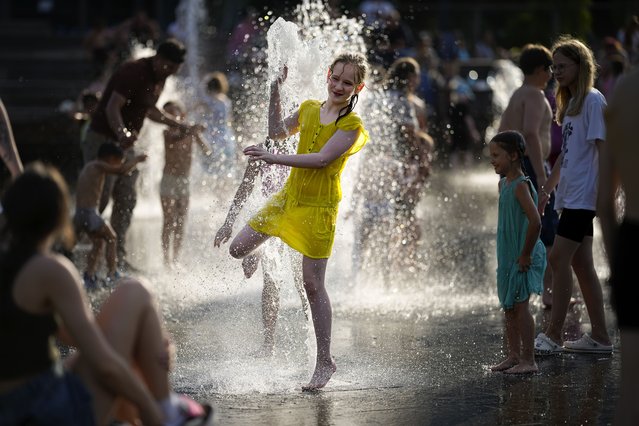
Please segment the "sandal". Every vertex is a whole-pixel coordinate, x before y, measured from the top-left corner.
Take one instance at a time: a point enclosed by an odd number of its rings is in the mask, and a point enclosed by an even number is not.
[[[214,409],[208,404],[201,404],[186,395],[179,395],[179,409],[185,418],[185,421],[182,426],[212,426],[214,418]]]
[[[564,351],[564,348],[545,335],[544,333],[540,333],[535,339],[534,345],[535,355],[540,355],[540,356],[560,354]]]
[[[604,345],[596,341],[586,332],[580,339],[573,341],[565,341],[564,346],[565,350],[571,352],[585,353],[606,354],[613,354],[613,345]]]

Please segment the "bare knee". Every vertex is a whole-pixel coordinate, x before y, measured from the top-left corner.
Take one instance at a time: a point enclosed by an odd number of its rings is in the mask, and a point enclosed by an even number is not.
[[[142,305],[149,305],[153,303],[153,296],[144,280],[131,277],[125,277],[120,280],[113,295],[117,294],[127,300],[133,301],[133,300]]]
[[[229,253],[233,258],[237,259],[241,259],[245,257],[247,253],[243,250],[242,245],[234,241],[230,244],[229,249]]]
[[[322,288],[322,283],[317,280],[304,278],[306,279],[303,280],[305,291],[306,289],[307,296],[309,299],[317,297],[323,287]]]

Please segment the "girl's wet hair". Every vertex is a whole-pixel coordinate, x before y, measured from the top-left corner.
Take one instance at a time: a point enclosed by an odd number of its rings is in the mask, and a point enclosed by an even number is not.
[[[9,249],[17,245],[35,249],[38,244],[50,236],[59,236],[65,245],[70,246],[73,242],[73,232],[69,221],[70,198],[67,186],[63,178],[55,168],[36,162],[27,167],[24,172],[9,186],[2,199],[2,204],[6,221],[4,232],[9,237]]]
[[[509,154],[517,154],[519,158],[522,170],[525,174],[525,168],[523,162],[525,154],[525,140],[522,134],[517,131],[504,131],[495,135],[490,142],[495,143]]]
[[[596,74],[596,64],[593,53],[589,47],[581,41],[569,36],[561,36],[555,43],[552,48],[552,55],[559,53],[578,65],[577,88],[576,93],[571,93],[569,88],[558,86],[556,96],[557,107],[556,120],[560,125],[566,115],[573,116],[578,115],[582,109],[586,95],[594,85]]]
[[[339,62],[345,65],[352,65],[355,69],[355,85],[358,86],[365,81],[368,71],[369,66],[367,60],[364,55],[357,53],[342,53],[335,58],[329,68],[331,73]],[[342,118],[349,114],[354,108],[358,100],[358,94],[354,93],[351,97],[348,105],[341,109],[335,122],[335,125]]]

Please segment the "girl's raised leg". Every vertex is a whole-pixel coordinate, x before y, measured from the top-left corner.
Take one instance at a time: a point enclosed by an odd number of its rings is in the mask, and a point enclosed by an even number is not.
[[[236,236],[231,243],[229,249],[231,256],[237,259],[243,258],[249,254],[263,243],[270,238],[270,236],[253,230],[249,225],[245,225],[242,229]]]

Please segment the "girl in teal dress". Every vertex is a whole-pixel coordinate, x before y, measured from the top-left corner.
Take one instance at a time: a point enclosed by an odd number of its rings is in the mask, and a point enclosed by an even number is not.
[[[514,130],[498,133],[489,144],[491,161],[496,173],[503,176],[499,183],[499,209],[497,235],[497,285],[499,301],[505,311],[508,357],[500,363],[491,367],[491,371],[501,371],[511,374],[536,373],[538,369],[534,357],[534,320],[529,309],[529,298],[532,293],[542,294],[543,286],[543,277],[546,266],[545,248],[539,237],[541,226],[541,221],[537,208],[537,195],[530,181],[523,173],[522,164],[525,147],[523,136]]]

